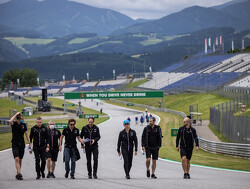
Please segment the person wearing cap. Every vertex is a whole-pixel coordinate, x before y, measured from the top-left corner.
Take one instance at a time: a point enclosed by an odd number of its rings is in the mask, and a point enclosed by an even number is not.
[[[33,149],[35,157],[35,166],[37,174],[37,175],[36,179],[40,179],[42,175],[42,178],[45,178],[45,172],[44,174],[46,164],[45,153],[49,151],[49,147],[48,128],[43,125],[42,124],[42,118],[37,116],[36,125],[31,128],[30,135],[30,141],[32,142],[33,139]]]
[[[98,147],[98,142],[101,137],[100,135],[99,128],[95,125],[94,124],[94,119],[93,117],[89,117],[88,119],[88,123],[87,125],[82,127],[81,133],[80,137],[83,139],[84,138],[83,142],[85,145],[85,149],[87,162],[88,178],[91,179],[92,179],[92,171],[91,158],[92,153],[94,162],[93,167],[93,175],[94,179],[97,179],[98,158],[98,152],[99,154]]]
[[[197,134],[195,128],[192,127],[190,123],[190,119],[188,118],[186,118],[183,120],[184,126],[180,127],[177,134],[176,141],[176,150],[179,151],[180,151],[180,155],[182,160],[182,165],[184,173],[184,179],[191,179],[189,172],[190,168],[190,161],[191,159],[194,146],[194,141],[196,145],[196,151],[200,150],[199,149],[199,142]],[[179,145],[180,143],[180,147],[179,149]]]
[[[28,147],[32,147],[31,146],[29,135],[28,133],[26,124],[24,123],[24,119],[23,115],[19,112],[17,112],[9,121],[10,124],[12,129],[12,141],[11,139],[12,145],[12,150],[15,162],[15,166],[17,171],[16,178],[18,180],[23,180],[23,175],[22,177],[21,170],[22,161],[24,154],[25,146],[24,137],[24,133],[28,141],[30,146]],[[14,121],[15,119],[16,117],[16,121]]]
[[[47,162],[47,167],[48,171],[47,178],[55,178],[54,172],[56,163],[58,157],[59,149],[59,141],[61,136],[61,132],[57,129],[55,127],[55,122],[50,120],[48,128],[48,137],[51,139],[49,140],[50,144],[49,143],[50,148],[49,150],[46,154]]]
[[[137,155],[138,147],[138,142],[137,138],[136,133],[133,129],[130,128],[130,124],[129,120],[125,120],[123,123],[124,127],[125,127],[119,134],[117,146],[117,150],[119,157],[122,154],[124,161],[124,169],[126,176],[127,179],[130,179],[130,173],[129,175],[132,165],[133,155],[134,147],[135,149],[135,155]]]
[[[147,170],[146,174],[149,179],[150,175],[150,168],[151,154],[152,156],[152,172],[151,177],[152,179],[156,179],[157,178],[155,175],[156,164],[156,160],[158,160],[158,156],[159,148],[161,147],[162,143],[162,134],[160,126],[156,125],[155,124],[156,119],[153,117],[149,119],[149,125],[146,126],[143,131],[142,138],[142,149],[145,153],[146,150],[146,166]]]

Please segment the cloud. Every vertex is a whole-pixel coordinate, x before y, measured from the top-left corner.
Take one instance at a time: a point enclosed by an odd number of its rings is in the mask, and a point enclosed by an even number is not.
[[[137,18],[154,19],[160,18],[167,15],[181,10],[188,7],[196,5],[207,7],[213,6],[225,3],[230,1],[232,0],[68,0],[71,1],[82,3],[96,7],[110,9],[120,12],[135,19]],[[8,1],[10,0],[0,0],[0,4]],[[40,1],[44,1],[42,0],[37,0]]]
[[[176,0],[178,1],[170,0],[69,0],[72,1],[78,2],[82,3],[101,8],[105,8],[115,10],[122,13],[127,15],[135,19],[135,18],[139,18],[156,19],[181,10],[187,7],[193,6],[196,5],[208,7],[225,3],[230,1],[232,0]]]

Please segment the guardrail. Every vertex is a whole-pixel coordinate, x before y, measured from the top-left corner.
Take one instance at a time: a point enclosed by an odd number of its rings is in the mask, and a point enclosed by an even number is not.
[[[214,153],[218,153],[230,155],[234,156],[238,156],[248,158],[250,158],[250,144],[229,143],[220,142],[216,142],[207,140],[200,138],[199,140],[200,144],[200,148],[206,151],[208,151]]]
[[[250,144],[232,143],[217,142],[213,141],[206,140],[202,138],[199,138],[200,148],[206,151],[213,153],[217,153],[241,157],[250,158]],[[183,112],[162,108],[158,108],[145,105],[138,104],[132,103],[134,104],[134,106],[147,108],[153,110],[167,112],[175,114],[180,115],[185,118],[186,116],[187,115]],[[120,103],[125,104],[126,104],[129,102],[112,99],[110,99],[111,101]]]
[[[0,126],[0,133],[8,133],[12,131],[11,126],[7,125],[9,126]]]
[[[2,119],[4,118],[0,119],[0,125],[9,125],[9,119],[7,118]]]

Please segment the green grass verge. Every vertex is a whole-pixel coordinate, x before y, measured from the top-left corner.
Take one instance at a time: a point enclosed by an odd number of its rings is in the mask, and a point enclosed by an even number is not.
[[[129,83],[124,87],[127,88],[131,88],[131,89],[140,85],[148,81],[146,80],[148,79],[143,79]]]
[[[225,142],[226,142],[230,143],[231,141],[224,136],[223,135],[223,134],[218,131],[212,124],[210,124],[208,125],[210,129],[220,140],[220,141]]]
[[[193,154],[191,162],[193,164],[202,165],[206,166],[222,168],[231,169],[237,170],[250,171],[250,160],[242,158],[233,157],[220,154],[215,154],[204,151],[200,149],[199,151],[194,151]],[[159,116],[160,116],[161,120],[159,124],[161,126],[163,135],[164,135],[163,140],[163,145],[161,149],[160,148],[159,156],[162,158],[168,159],[181,162],[179,161],[181,160],[179,152],[177,152],[175,146],[175,142],[176,138],[171,136],[170,132],[172,127],[173,128],[178,128],[181,126],[183,118],[180,116],[163,112],[151,111],[150,109],[150,112]],[[120,106],[127,107],[126,105],[112,102],[110,101],[105,101],[105,102]],[[130,108],[139,110],[144,111],[144,108],[134,107],[128,107]]]
[[[169,95],[168,95],[164,97],[165,101],[165,108],[171,109],[184,112],[187,115],[189,115],[189,106],[198,104],[199,112],[202,113],[202,119],[205,120],[209,120],[210,111],[210,107],[211,107],[224,102],[230,100],[229,98],[225,98],[215,94],[204,93],[200,94],[195,94],[183,93],[185,94]],[[131,102],[139,104],[143,104],[151,106],[158,107],[158,102],[159,100],[163,101],[162,100],[161,98],[156,98],[154,99],[128,99],[129,102]]]
[[[62,104],[64,104],[64,100],[63,100],[56,98],[48,98],[49,101],[52,102],[52,106],[56,107],[63,108]],[[99,116],[100,112],[89,108],[83,106],[83,112],[86,114],[98,114]],[[42,98],[40,97],[28,97],[25,99],[30,100],[34,102],[37,102],[39,98],[40,99]],[[76,106],[71,106],[67,107],[67,109],[74,110],[76,109]],[[66,100],[66,104],[68,104],[71,102],[67,101]],[[104,113],[100,115],[104,116],[102,115],[108,115]]]
[[[17,106],[17,102],[15,101],[10,101],[9,98],[3,98],[1,99],[0,100],[0,117],[8,117],[9,115],[9,110],[15,109],[16,111],[21,112],[23,108],[27,106],[27,105],[24,104],[22,105]]]

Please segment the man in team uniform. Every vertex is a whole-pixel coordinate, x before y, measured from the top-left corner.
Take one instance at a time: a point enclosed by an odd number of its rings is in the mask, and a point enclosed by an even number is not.
[[[92,179],[92,173],[91,158],[92,153],[93,155],[94,162],[93,167],[93,176],[96,180],[97,178],[98,159],[98,152],[99,154],[98,147],[98,142],[101,137],[100,134],[99,129],[96,125],[92,124],[94,123],[94,119],[93,117],[89,117],[88,120],[88,125],[82,127],[81,136],[82,139],[84,136],[85,141],[88,140],[87,142],[84,142],[85,146],[86,155],[87,163],[88,175],[89,179]]]
[[[30,139],[28,133],[26,124],[24,123],[24,119],[23,115],[19,112],[17,112],[9,121],[10,124],[12,129],[12,150],[15,162],[15,166],[17,171],[16,178],[18,180],[23,180],[23,175],[22,177],[21,170],[22,161],[24,154],[25,146],[24,137],[24,133],[26,137],[31,148],[31,146]],[[16,118],[16,121],[13,120]]]
[[[142,149],[145,153],[146,150],[146,159],[147,177],[150,177],[150,168],[151,154],[152,156],[152,171],[151,178],[156,179],[157,177],[155,176],[156,162],[158,159],[159,148],[161,147],[162,143],[162,134],[160,126],[156,125],[155,124],[156,119],[153,117],[149,119],[149,125],[146,126],[143,131],[142,138]]]
[[[35,126],[31,128],[30,137],[30,141],[34,140],[33,143],[33,149],[35,157],[35,162],[37,175],[36,179],[40,179],[40,177],[45,178],[45,172],[44,174],[46,164],[45,153],[49,151],[49,145],[48,128],[43,125],[42,124],[42,118],[40,117],[38,117],[36,121],[36,125]],[[40,163],[41,161],[41,165]]]
[[[180,153],[182,160],[182,165],[184,173],[184,179],[189,179],[191,178],[189,173],[190,167],[190,161],[191,159],[194,146],[194,141],[196,144],[196,149],[198,152],[199,148],[199,144],[198,137],[196,133],[196,131],[190,124],[190,119],[188,118],[186,118],[183,120],[184,126],[180,127],[177,134],[176,141],[176,150],[179,151],[179,139],[180,141]]]

